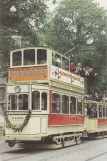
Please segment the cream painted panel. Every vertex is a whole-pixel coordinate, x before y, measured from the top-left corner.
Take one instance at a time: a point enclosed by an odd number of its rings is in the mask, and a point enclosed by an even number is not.
[[[48,86],[40,85],[32,85],[32,87],[33,91],[38,89],[39,90],[49,90],[49,87]]]
[[[21,91],[19,92],[23,93],[24,91],[24,93],[29,91],[29,86],[27,85],[23,85],[18,84],[14,85],[7,85],[7,93],[16,93],[14,89],[15,89],[16,86],[19,86],[21,89]]]
[[[68,126],[56,126],[48,127],[48,135],[53,134],[63,133],[70,132],[80,132],[84,131],[84,126],[82,125],[70,125]]]
[[[29,123],[29,134],[39,134],[40,132],[40,117],[39,116],[37,117],[32,117]]]
[[[42,134],[46,134],[47,132],[47,117],[46,116],[42,116],[41,119],[41,132]]]
[[[98,119],[97,118],[93,118],[93,119],[87,117],[86,120],[86,127],[88,131],[96,131],[98,128]]]
[[[22,135],[26,134],[24,135],[35,134],[40,134],[40,116],[36,116],[38,117],[31,117],[28,122],[28,123],[24,128],[21,133],[17,132],[15,132],[10,128],[6,128],[6,131],[5,131],[7,135],[12,134]],[[23,124],[25,117],[26,116],[10,116],[9,118],[10,122],[14,125],[19,125]],[[20,117],[20,119],[16,119],[12,120],[12,117]]]

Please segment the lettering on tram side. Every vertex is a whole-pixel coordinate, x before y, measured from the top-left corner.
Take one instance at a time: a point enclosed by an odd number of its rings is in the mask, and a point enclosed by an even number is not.
[[[12,117],[12,119],[23,119],[23,117]]]
[[[23,80],[21,81],[28,80],[47,80],[48,78],[48,67],[46,66],[42,66],[40,67],[26,67],[20,68],[22,67],[18,68],[15,68],[11,69],[11,67],[8,71],[9,75],[8,79],[10,80],[8,81],[18,81]]]
[[[50,77],[57,80],[72,84],[73,85],[83,88],[84,88],[84,78],[81,77],[75,74],[73,74],[69,72],[59,68],[52,66],[51,69]]]
[[[57,91],[64,92],[65,90],[69,90],[67,91],[71,93],[71,91],[74,92],[84,94],[84,90],[79,88],[80,89],[73,87],[72,87],[69,85],[61,83],[51,80],[50,82],[51,88],[52,89]]]

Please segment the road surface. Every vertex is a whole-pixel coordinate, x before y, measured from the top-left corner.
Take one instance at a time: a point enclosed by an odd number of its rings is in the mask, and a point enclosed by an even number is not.
[[[0,161],[11,161],[9,160],[16,161],[53,161],[107,161],[107,139],[102,139],[100,140],[90,140],[86,141],[86,139],[82,144],[69,147],[63,149],[53,150],[40,150],[32,149],[34,150],[28,149],[18,149],[17,145],[16,144],[13,148],[9,148],[7,144],[2,141],[0,141]]]

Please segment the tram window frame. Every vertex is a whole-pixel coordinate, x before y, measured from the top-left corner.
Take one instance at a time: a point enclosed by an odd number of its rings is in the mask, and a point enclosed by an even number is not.
[[[27,110],[29,109],[29,97],[28,93],[12,94],[14,93],[10,94],[8,94],[7,97],[7,110],[11,111],[15,111],[18,110],[16,111],[22,110],[20,111]],[[22,95],[27,95],[27,102],[26,106],[27,104],[27,109],[23,108],[25,109],[19,109],[19,101],[18,103],[19,99],[19,96]],[[13,100],[9,99],[9,96],[15,96],[15,103],[13,102],[14,105],[13,106],[16,108],[12,108],[12,101]],[[25,105],[23,101],[22,103],[24,105]],[[9,107],[9,103],[10,105],[10,110]],[[26,103],[26,102],[25,101],[25,103]]]
[[[37,61],[37,65],[42,65],[47,64],[47,50],[45,49],[37,49],[37,53],[36,51],[37,56],[36,57]],[[39,60],[38,60],[41,56],[45,56],[45,59]],[[41,52],[44,51],[43,53]],[[39,52],[40,52],[40,53],[39,54]]]
[[[69,71],[69,65],[70,67],[69,61],[70,60],[62,56],[62,69],[68,71]],[[68,62],[63,61],[66,60]]]
[[[102,118],[103,116],[103,110],[102,105],[99,105],[99,109],[98,107],[99,111],[99,118]],[[101,112],[102,112],[100,116],[100,110],[101,108]]]
[[[32,90],[32,110],[36,111],[40,111],[40,101],[41,97],[40,99],[41,95],[39,90],[34,90],[33,92]],[[36,101],[36,99],[33,98],[33,93],[35,92],[36,94],[36,91],[39,95],[39,97],[37,98],[37,102],[33,102],[34,101]],[[33,104],[34,104],[34,105],[33,106]],[[33,109],[33,107],[34,107],[34,108]],[[35,107],[36,107],[36,108],[35,109]]]
[[[106,109],[104,104],[103,107],[103,117],[106,117]],[[104,109],[105,109],[105,110],[104,111]]]
[[[8,95],[7,96],[7,110],[11,111],[12,109],[12,111],[15,110],[13,111],[17,110],[17,95],[15,94],[10,94]],[[15,102],[12,103],[11,95],[12,96],[16,97],[15,98]],[[11,107],[13,106],[14,108]],[[14,105],[12,105],[13,103]],[[9,107],[10,105],[10,109]]]
[[[35,49],[26,49],[26,50],[23,50],[23,64],[24,66],[35,65]],[[33,57],[33,59],[32,60],[30,60]],[[27,57],[25,58],[25,56]],[[31,63],[32,61],[33,63]],[[27,59],[27,58],[29,58]],[[26,60],[25,59],[26,59]],[[25,63],[26,62],[26,63]]]
[[[18,51],[12,52],[12,66],[22,66],[22,51],[20,50]],[[20,60],[20,61],[19,65],[17,60],[19,59],[18,58],[20,52],[20,58],[19,56]],[[14,59],[15,54],[16,52],[16,57]],[[15,61],[15,59],[16,59],[16,60]]]
[[[62,114],[69,114],[69,96],[64,94],[62,96]],[[66,100],[67,97],[68,100]],[[65,97],[65,98],[64,99],[64,97]]]
[[[44,91],[39,94],[41,94],[41,110],[43,111],[47,111],[48,101],[48,93]],[[46,94],[46,97],[43,102],[43,99],[42,94]],[[43,105],[45,107],[42,108]]]
[[[56,114],[60,114],[61,113],[61,95],[59,93],[52,93],[52,112],[54,114],[56,113]],[[58,96],[58,99],[57,99],[57,96]],[[54,95],[56,95],[54,96]],[[54,97],[56,97],[54,98]],[[59,99],[59,100],[58,99]]]
[[[22,110],[23,111],[23,110],[28,110],[29,109],[29,95],[27,93],[21,93],[17,95],[17,108],[18,108],[18,110]],[[19,108],[20,105],[22,104],[22,107]],[[20,96],[21,98],[19,98]],[[28,96],[26,97],[26,96]],[[22,97],[21,97],[22,96]],[[20,100],[20,101],[19,101]],[[19,101],[19,102],[18,101]]]
[[[60,55],[54,52],[52,52],[52,65],[59,68],[61,68],[61,64],[62,64],[62,58],[61,55]],[[55,61],[55,59],[58,60],[58,61]],[[59,60],[58,59],[59,59]],[[59,62],[58,62],[59,61]]]
[[[107,106],[105,106],[106,110],[106,118],[107,116]]]
[[[71,95],[69,99],[70,103],[70,114],[72,115],[76,115],[76,97],[72,96]],[[73,103],[72,106],[71,108],[71,103]],[[73,110],[75,111],[72,111]]]
[[[76,99],[77,101],[77,115],[83,115],[83,102],[82,98],[78,98]],[[80,108],[80,104],[81,102],[81,106]],[[81,100],[81,101],[80,102],[80,100]],[[81,110],[80,111],[80,109],[81,109]],[[80,113],[79,114],[79,112],[80,112]]]

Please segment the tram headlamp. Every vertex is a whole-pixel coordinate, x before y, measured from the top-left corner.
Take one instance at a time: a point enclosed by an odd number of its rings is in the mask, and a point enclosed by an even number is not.
[[[19,93],[21,90],[22,89],[18,86],[16,86],[14,90],[15,90],[16,93]]]

